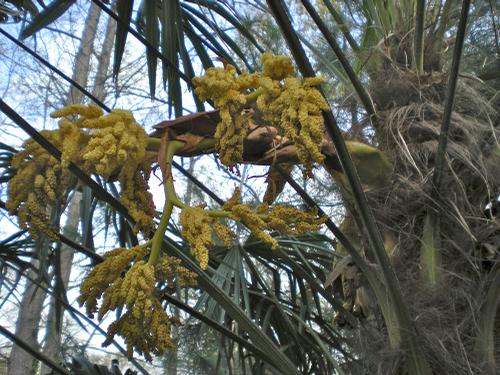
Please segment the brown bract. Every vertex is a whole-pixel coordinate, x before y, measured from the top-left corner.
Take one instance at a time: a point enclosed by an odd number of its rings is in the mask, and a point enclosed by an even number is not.
[[[278,163],[299,163],[297,149],[289,139],[278,135],[278,131],[275,127],[269,126],[262,122],[261,115],[258,110],[252,110],[253,114],[250,129],[244,142],[243,163],[262,165],[272,165]],[[215,148],[211,147],[200,149],[198,145],[204,140],[214,139],[216,126],[220,119],[218,110],[194,113],[171,120],[162,121],[154,126],[155,131],[150,134],[151,137],[160,138],[168,132],[168,139],[178,139],[187,143],[177,154],[181,156],[195,156],[215,152]],[[340,171],[340,165],[332,143],[325,133],[321,146],[321,151],[325,158],[325,163]]]

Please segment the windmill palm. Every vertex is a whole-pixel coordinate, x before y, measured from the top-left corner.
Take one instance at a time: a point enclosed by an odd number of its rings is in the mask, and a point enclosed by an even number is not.
[[[340,129],[333,112],[324,112],[325,136],[334,146],[325,150],[325,167],[339,187],[348,213],[338,226],[330,220],[326,224],[338,240],[333,252],[328,237],[280,238],[278,251],[272,252],[257,240],[227,252],[215,247],[210,256],[210,274],[205,273],[172,241],[166,246],[199,275],[202,294],[195,309],[205,311],[210,326],[238,343],[221,340],[228,366],[239,366],[257,374],[276,371],[322,374],[333,373],[494,373],[498,360],[498,328],[495,324],[499,302],[498,221],[494,215],[485,215],[485,208],[494,206],[498,189],[497,96],[487,83],[458,75],[460,59],[467,26],[496,15],[482,2],[475,3],[471,11],[469,2],[363,1],[339,3],[302,1],[292,12],[281,0],[255,4],[271,13],[303,77],[316,76],[313,60],[328,65],[346,90],[354,94],[364,119],[348,127],[365,129],[354,142]],[[115,48],[115,76],[119,77],[120,61],[129,31],[146,45],[151,96],[155,96],[156,58],[162,61],[164,82],[176,120],[158,125],[155,136],[190,134],[211,138],[219,116],[215,111],[182,118],[182,87],[191,88],[195,59],[206,69],[214,65],[209,56],[213,53],[242,70],[254,68],[235,41],[238,33],[260,51],[258,38],[238,19],[240,8],[214,1],[142,2],[135,13],[134,1],[118,1],[118,27]],[[338,60],[329,64],[316,54],[319,50],[298,35],[291,19],[294,10],[304,8],[321,38]],[[68,6],[56,0],[24,30],[24,37],[47,25]],[[297,162],[294,150],[278,150],[250,139],[247,144],[262,146],[256,156],[249,147],[245,160],[251,163],[270,152],[285,160]],[[279,184],[287,180],[310,205],[316,204],[283,169]],[[488,66],[498,64],[498,57],[486,58]],[[390,160],[390,173],[377,173],[377,168],[385,171]],[[198,111],[205,110],[201,102],[195,97]],[[222,27],[226,24],[235,28],[232,34]],[[176,303],[166,290],[166,302]],[[451,61],[446,50],[453,42]],[[94,2],[110,12],[99,0]],[[329,98],[335,107],[338,98]],[[124,214],[122,206],[112,205]],[[492,34],[497,32],[493,21]]]

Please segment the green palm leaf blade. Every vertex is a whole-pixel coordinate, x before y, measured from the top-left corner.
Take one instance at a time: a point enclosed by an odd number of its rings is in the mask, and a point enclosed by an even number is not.
[[[194,26],[193,30],[197,29],[206,40],[201,39],[203,43],[214,53],[215,53],[217,57],[221,57],[236,67],[238,67],[238,65],[231,55],[218,41],[214,36],[212,31],[203,26],[203,24],[197,20],[197,18],[187,11],[183,11],[183,16],[187,22]]]
[[[223,7],[218,1],[208,0],[201,0],[196,2],[199,4],[205,6],[209,9],[217,13],[233,26],[246,38],[257,48],[260,53],[265,52],[265,49],[258,43],[253,34],[249,31],[247,27],[243,25],[240,21]]]
[[[195,16],[211,29],[210,33],[211,32],[216,34],[230,49],[232,51],[243,61],[248,70],[252,70],[251,65],[243,52],[232,38],[217,25],[217,23],[208,17],[202,12],[186,4],[183,4],[183,8],[184,8]]]
[[[204,42],[191,26],[191,25],[184,21],[185,34],[191,43],[199,58],[201,62],[204,69],[208,69],[214,66],[212,59],[209,56],[207,51],[204,46]]]
[[[216,300],[219,306],[247,332],[253,343],[270,356],[273,360],[273,365],[289,374],[300,374],[295,366],[278,348],[271,340],[268,336],[263,333],[260,329],[247,315],[240,307],[236,305],[228,295],[210,278],[206,272],[201,269],[197,263],[182,250],[172,243],[168,243],[168,251],[182,259],[186,266],[190,269],[198,274],[198,283],[210,296]]]
[[[21,33],[21,39],[24,39],[34,34],[43,28],[50,24],[56,20],[66,12],[75,2],[75,0],[56,0],[49,4],[43,11],[36,15],[32,22],[23,29]]]
[[[172,62],[174,66],[179,67],[179,55],[181,52],[181,40],[183,40],[183,34],[182,21],[180,17],[180,10],[178,0],[168,0],[163,2],[162,7],[162,11],[159,18],[162,26],[161,35],[161,48],[164,55]],[[164,88],[167,89],[168,97],[169,117],[171,114],[171,109],[174,108],[176,117],[182,116],[182,95],[180,82],[180,78],[177,72],[164,62],[162,66]]]
[[[118,17],[123,21],[117,23],[115,42],[115,46],[113,68],[113,75],[115,81],[118,76],[124,51],[128,33],[127,27],[131,22],[134,0],[117,0],[116,6]]]
[[[158,46],[160,32],[159,27],[156,1],[149,1],[145,0],[141,5],[143,7],[145,28],[144,32],[146,40],[153,46]],[[155,97],[156,85],[156,79],[157,57],[155,53],[147,46],[146,53],[148,72],[150,95],[153,99]]]

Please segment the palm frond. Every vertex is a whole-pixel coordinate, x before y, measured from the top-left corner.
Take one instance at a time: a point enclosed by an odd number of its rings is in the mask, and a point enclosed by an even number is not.
[[[21,34],[21,38],[26,38],[34,34],[40,30],[53,22],[65,13],[76,1],[74,0],[67,1],[63,0],[55,0],[50,3],[42,12],[36,14],[33,20],[22,30]]]
[[[337,57],[345,71],[350,81],[362,103],[369,117],[373,117],[375,114],[375,107],[368,93],[361,82],[358,76],[352,68],[343,51],[340,47],[332,34],[328,29],[326,25],[317,12],[312,4],[307,0],[302,0],[301,2],[319,29],[329,45]]]

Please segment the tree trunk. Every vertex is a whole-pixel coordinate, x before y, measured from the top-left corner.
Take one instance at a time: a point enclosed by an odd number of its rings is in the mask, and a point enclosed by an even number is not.
[[[105,38],[102,45],[101,52],[98,58],[97,71],[94,83],[93,94],[95,97],[102,101],[106,98],[105,85],[106,80],[108,76],[108,69],[109,69],[111,53],[113,49],[113,43],[117,25],[115,21],[109,16],[108,20],[105,33]],[[114,1],[112,7],[113,11],[115,8],[116,0]]]
[[[28,279],[37,279],[37,272],[33,270],[29,270],[25,292],[23,294],[19,309],[19,313],[15,333],[18,337],[31,344],[34,349],[39,349],[38,336],[40,318],[46,293],[35,284]],[[7,375],[33,375],[36,373],[37,363],[32,356],[15,344],[14,344],[10,354]],[[34,268],[38,268],[39,262],[37,259],[33,259],[32,264]],[[38,247],[34,250],[40,250]]]
[[[73,74],[73,79],[78,83],[84,87],[87,85],[90,67],[90,60],[93,50],[93,46],[97,30],[101,9],[93,3],[92,3],[86,19],[80,46],[75,59]],[[84,95],[78,88],[71,86],[66,104],[80,103],[84,100]]]
[[[56,310],[60,305],[56,304],[56,298],[51,295],[49,308],[49,312],[46,323],[46,331],[44,347],[44,355],[57,362],[62,361],[61,339],[63,319],[63,314],[60,314],[59,322],[56,318],[57,315]],[[80,213],[81,193],[75,192],[69,204],[67,222],[63,232],[65,236],[73,240],[77,237]],[[60,276],[64,291],[68,291],[69,282],[74,255],[74,250],[68,246],[62,245],[60,251],[61,251],[60,260]],[[51,373],[51,369],[42,363],[41,375]]]

